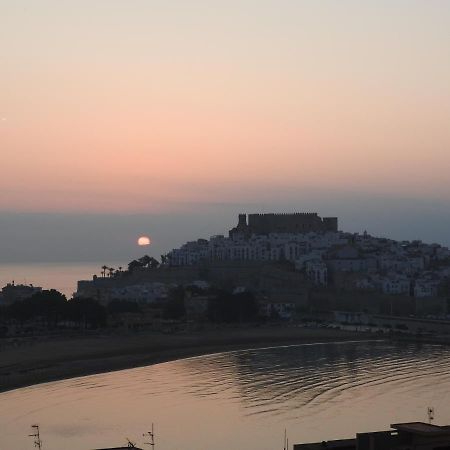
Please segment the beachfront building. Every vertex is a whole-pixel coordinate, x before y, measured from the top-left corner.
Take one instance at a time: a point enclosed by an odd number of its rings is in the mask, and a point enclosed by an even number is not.
[[[13,280],[12,282],[3,287],[0,293],[0,305],[8,305],[13,303],[16,301],[20,301],[29,298],[34,294],[42,291],[42,287],[33,286],[32,284],[28,285],[20,284],[16,284]]]

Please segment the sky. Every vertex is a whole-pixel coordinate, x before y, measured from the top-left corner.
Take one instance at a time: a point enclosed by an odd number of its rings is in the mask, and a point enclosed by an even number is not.
[[[137,254],[136,240],[141,234],[150,235],[154,244],[147,250],[156,256],[189,239],[223,233],[234,225],[239,212],[317,211],[322,216],[338,215],[342,230],[363,231],[398,239],[417,239],[450,245],[450,4],[447,0],[257,0],[222,1],[178,0],[0,0],[0,262],[54,261],[120,259]]]

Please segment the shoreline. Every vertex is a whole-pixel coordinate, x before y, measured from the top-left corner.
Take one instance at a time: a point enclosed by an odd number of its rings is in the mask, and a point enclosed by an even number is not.
[[[223,328],[180,334],[165,334],[145,332],[127,335],[103,335],[67,338],[57,337],[50,340],[27,343],[21,347],[0,350],[0,393],[38,384],[140,367],[192,357],[223,352],[288,345],[315,344],[337,342],[379,340],[380,337],[369,334],[338,330],[288,327]]]

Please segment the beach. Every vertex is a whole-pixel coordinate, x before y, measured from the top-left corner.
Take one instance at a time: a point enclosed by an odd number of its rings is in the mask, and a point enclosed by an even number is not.
[[[180,333],[167,334],[152,332],[66,336],[60,336],[45,338],[26,338],[3,344],[0,351],[0,392],[31,385],[64,379],[148,365],[183,358],[225,351],[272,346],[373,339],[374,335],[331,329],[277,326],[245,327],[225,327]]]

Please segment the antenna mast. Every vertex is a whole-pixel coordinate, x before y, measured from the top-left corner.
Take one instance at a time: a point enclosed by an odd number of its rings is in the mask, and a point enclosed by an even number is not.
[[[146,436],[148,436],[149,440],[149,442],[144,442],[145,445],[147,445],[151,446],[151,449],[154,450],[155,448],[155,438],[154,429],[154,425],[152,422],[151,430],[144,434],[143,433],[144,438]]]
[[[40,450],[42,450],[42,441],[40,438],[40,434],[39,425],[35,424],[36,425],[32,425],[32,426],[34,433],[29,435],[29,437],[33,437],[34,439],[34,446]]]
[[[428,407],[427,409],[429,424],[432,424],[432,422],[434,419],[434,407]]]

